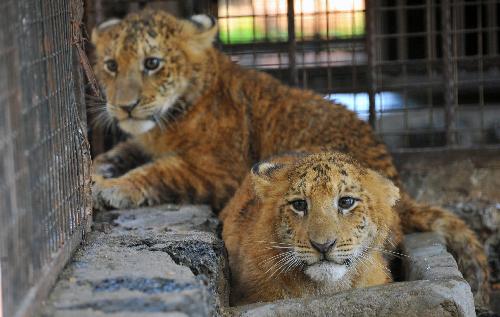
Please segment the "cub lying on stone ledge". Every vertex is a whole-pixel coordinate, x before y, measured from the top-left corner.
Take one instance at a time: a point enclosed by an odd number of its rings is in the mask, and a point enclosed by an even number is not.
[[[288,87],[265,73],[240,67],[211,45],[218,31],[216,25],[209,17],[201,15],[188,20],[181,20],[161,11],[145,11],[130,14],[124,19],[105,22],[93,31],[92,41],[96,47],[96,63],[94,68],[105,93],[107,104],[100,117],[102,123],[115,121],[121,129],[131,134],[130,138],[94,159],[92,198],[97,208],[125,208],[166,203],[208,203],[217,211],[227,203],[253,164],[274,155],[303,148],[312,153],[322,150],[347,153],[366,166],[378,172],[400,186],[399,177],[386,146],[380,142],[369,125],[343,106],[331,103],[313,92]],[[434,231],[446,238],[447,245],[457,258],[461,270],[469,282],[479,302],[488,302],[488,275],[486,258],[478,240],[464,222],[450,212],[439,208],[417,204],[401,189],[401,198],[395,207],[405,232]]]
[[[298,154],[283,156],[256,165],[220,215],[223,225],[223,238],[227,247],[232,275],[232,304],[242,304],[310,295],[325,295],[356,287],[365,287],[390,282],[391,278],[383,252],[392,252],[384,249],[391,236],[401,237],[401,228],[398,214],[393,208],[399,197],[399,189],[390,181],[371,169],[364,168],[350,157],[340,153],[327,152],[306,156]],[[395,246],[400,241],[391,241]]]

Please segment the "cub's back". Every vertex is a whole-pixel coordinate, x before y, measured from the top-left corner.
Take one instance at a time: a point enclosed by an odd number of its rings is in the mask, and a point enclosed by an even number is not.
[[[348,153],[361,163],[370,168],[375,169],[395,182],[399,183],[398,175],[387,148],[374,133],[370,125],[344,106],[328,100],[313,91],[289,87],[266,73],[244,68],[232,63],[226,63],[225,56],[219,55],[219,61],[221,66],[221,74],[228,74],[222,77],[223,85],[233,101],[237,101],[242,107],[248,107],[249,120],[253,126],[251,132],[257,158],[264,159],[279,154],[304,149],[314,153],[319,150],[338,151]]]

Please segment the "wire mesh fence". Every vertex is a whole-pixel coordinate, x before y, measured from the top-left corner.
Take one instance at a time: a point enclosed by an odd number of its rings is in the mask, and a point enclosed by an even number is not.
[[[78,1],[5,0],[0,5],[2,16],[0,23],[0,222],[0,258],[3,310],[4,316],[24,315],[31,310],[36,298],[50,284],[49,279],[55,279],[57,268],[63,266],[72,249],[79,241],[88,223],[90,202],[88,198],[90,158],[81,116],[85,113],[78,90],[82,88],[78,78],[72,42],[72,28],[75,9],[82,9]]]

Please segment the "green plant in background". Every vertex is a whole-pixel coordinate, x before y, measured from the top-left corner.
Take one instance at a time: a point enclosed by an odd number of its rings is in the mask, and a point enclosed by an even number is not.
[[[263,18],[247,16],[249,17],[231,17],[219,19],[219,35],[220,39],[223,44],[240,44],[256,42],[269,41],[275,42],[286,41],[288,36],[286,21],[286,16],[277,22],[275,18],[268,18],[266,35],[266,22]],[[312,23],[315,23],[314,19],[301,19],[296,16],[296,37],[299,39],[306,39],[315,37],[319,34],[322,38],[331,37],[349,38],[363,36],[365,32],[365,14],[361,11],[333,14],[329,16],[328,30],[326,21],[321,21],[318,34],[312,31]],[[299,26],[303,23],[302,27]]]
[[[268,25],[267,32],[267,39],[266,36],[266,28],[264,19],[254,22],[253,17],[247,17],[227,18],[219,20],[219,36],[223,44],[234,44],[249,43],[263,41],[283,41],[287,39],[286,25],[284,30],[277,28],[276,25]]]

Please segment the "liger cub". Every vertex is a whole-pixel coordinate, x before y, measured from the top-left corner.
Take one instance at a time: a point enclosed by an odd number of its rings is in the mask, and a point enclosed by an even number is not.
[[[402,236],[399,216],[394,207],[399,197],[399,189],[390,181],[378,173],[363,166],[344,153],[326,152],[305,156],[301,154],[281,156],[255,165],[220,215],[223,225],[222,235],[228,251],[232,277],[231,304],[241,304],[314,295],[326,295],[353,288],[383,284],[391,281],[391,275],[382,253],[391,251],[385,249],[387,245],[396,245],[400,241],[390,241],[396,244],[387,243],[388,239]]]
[[[213,47],[212,43],[217,33],[215,20],[203,15],[194,16],[189,20],[181,20],[161,11],[143,11],[130,14],[124,19],[107,21],[93,31],[92,40],[96,48],[95,71],[106,97],[106,105],[101,109],[100,122],[104,124],[116,122],[119,127],[130,135],[129,139],[96,158],[93,169],[93,200],[97,209],[121,208],[164,203],[208,203],[216,210],[220,210],[239,186],[248,171],[255,163],[274,155],[303,148],[310,152],[337,151],[347,153],[363,165],[378,172],[400,187],[401,198],[395,207],[399,214],[403,231],[435,231],[444,236],[451,251],[456,255],[461,269],[480,302],[488,299],[488,274],[486,258],[478,240],[465,223],[450,212],[439,208],[417,204],[401,189],[398,175],[386,146],[380,142],[369,125],[343,106],[329,102],[321,96],[310,91],[288,87],[265,73],[241,67]]]

